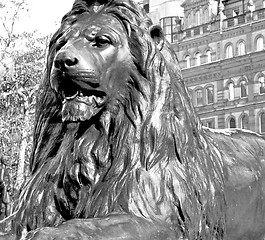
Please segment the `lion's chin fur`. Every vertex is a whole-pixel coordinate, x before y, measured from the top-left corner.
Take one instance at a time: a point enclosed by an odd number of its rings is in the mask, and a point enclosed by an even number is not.
[[[87,102],[77,99],[74,99],[70,101],[65,101],[63,102],[62,111],[62,121],[65,122],[72,122],[85,121],[90,119],[98,113],[101,109],[101,107],[99,107],[95,104],[97,103],[92,103],[88,104]]]

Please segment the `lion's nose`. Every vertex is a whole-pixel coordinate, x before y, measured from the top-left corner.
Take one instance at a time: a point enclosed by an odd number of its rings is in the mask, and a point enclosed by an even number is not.
[[[68,51],[65,51],[58,53],[55,59],[54,64],[55,68],[60,69],[58,70],[65,71],[74,70],[78,65],[79,61],[77,57],[72,53]]]

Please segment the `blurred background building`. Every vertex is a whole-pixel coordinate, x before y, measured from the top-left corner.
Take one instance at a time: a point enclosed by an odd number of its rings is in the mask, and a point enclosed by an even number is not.
[[[194,105],[204,125],[213,128],[240,128],[252,130],[265,135],[265,54],[264,50],[265,24],[265,0],[183,0],[144,0],[142,4],[155,23],[159,23],[162,27],[167,38],[172,44],[177,54],[182,69],[182,73],[187,85]]]

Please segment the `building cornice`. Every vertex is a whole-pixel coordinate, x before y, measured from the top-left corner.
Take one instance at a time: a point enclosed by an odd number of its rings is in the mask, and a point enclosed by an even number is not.
[[[186,0],[181,4],[181,8],[182,6],[184,9],[184,11],[188,11],[188,10],[192,9],[208,4],[209,0]]]

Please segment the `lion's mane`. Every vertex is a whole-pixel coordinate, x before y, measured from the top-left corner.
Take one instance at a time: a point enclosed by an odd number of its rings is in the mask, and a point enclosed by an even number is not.
[[[158,49],[149,32],[152,24],[149,18],[139,9],[138,5],[129,0],[100,1],[98,5],[104,4],[98,12],[93,11],[97,1],[78,0],[74,4],[73,9],[63,18],[61,27],[52,38],[50,45],[46,72],[38,103],[34,139],[34,146],[31,161],[32,176],[23,190],[17,207],[14,227],[18,233],[25,227],[28,231],[44,226],[56,226],[64,221],[74,218],[87,218],[100,217],[110,213],[122,211],[154,221],[163,222],[174,225],[177,232],[190,239],[221,239],[224,229],[224,216],[223,209],[225,202],[223,194],[223,177],[221,158],[214,144],[204,133],[192,106],[181,76],[176,56],[165,39],[162,49]],[[56,40],[75,20],[75,16],[85,11],[93,14],[106,13],[115,16],[122,24],[126,30],[133,64],[128,69],[127,89],[117,100],[114,106],[104,109],[100,117],[95,116],[88,121],[77,123],[62,123],[61,111],[62,105],[60,98],[50,87],[50,73],[56,50]]]

